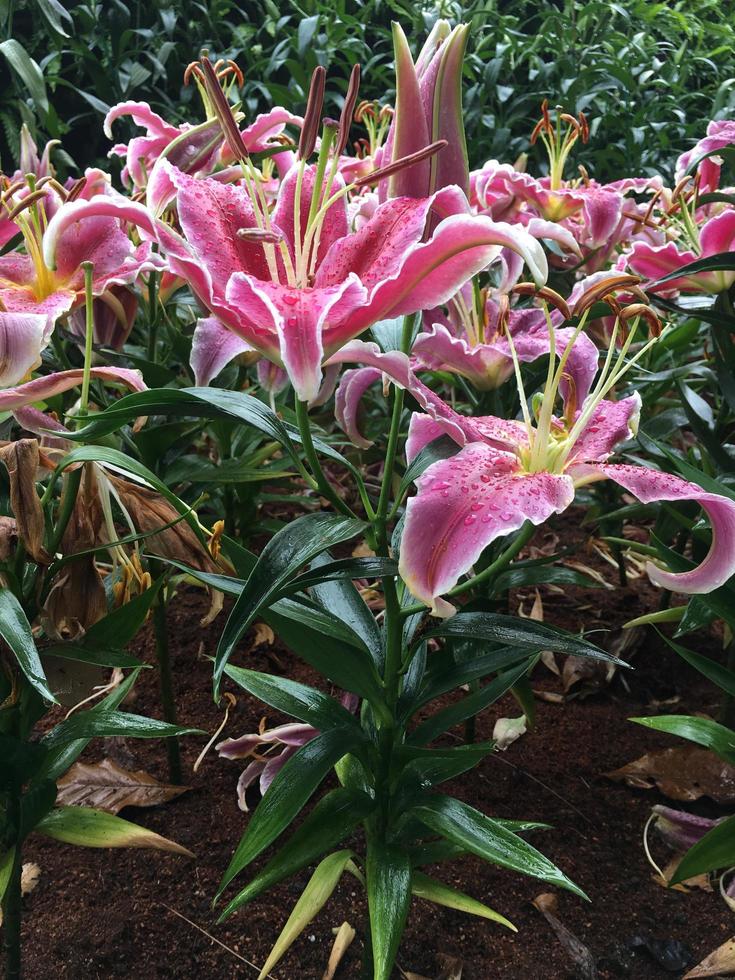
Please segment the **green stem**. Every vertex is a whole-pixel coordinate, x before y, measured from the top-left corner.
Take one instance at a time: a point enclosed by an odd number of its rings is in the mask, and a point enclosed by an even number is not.
[[[17,845],[15,853],[11,873],[3,901],[3,916],[2,929],[4,941],[7,980],[21,980],[21,903],[22,899],[21,890],[22,858],[20,845]]]
[[[147,341],[147,359],[156,364],[157,341],[159,320],[157,295],[158,280],[156,272],[151,272],[149,277],[148,288],[148,313],[149,325]]]
[[[93,350],[94,328],[93,303],[93,264],[85,261],[82,265],[84,271],[85,291],[85,342],[83,374],[80,401],[79,415],[84,416],[88,415],[89,393]]]
[[[329,482],[322,469],[312,438],[308,414],[308,403],[296,398],[296,414],[297,422],[305,455],[316,481],[316,485],[320,492],[341,514],[351,517],[356,516],[351,509],[336,493]]]
[[[159,592],[153,607],[153,619],[157,662],[159,667],[159,680],[164,720],[171,724],[177,724],[177,718],[170,653],[165,599],[162,588]],[[182,783],[182,770],[179,741],[176,736],[166,739],[170,782],[178,786]]]

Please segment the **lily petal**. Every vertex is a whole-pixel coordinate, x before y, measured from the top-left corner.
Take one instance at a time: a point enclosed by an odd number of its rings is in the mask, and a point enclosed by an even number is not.
[[[197,322],[193,336],[190,363],[195,375],[195,385],[200,386],[207,386],[229,362],[239,355],[254,350],[248,343],[232,330],[227,327],[216,317],[200,318]]]
[[[373,445],[373,441],[369,440],[360,433],[358,426],[358,411],[361,400],[368,388],[382,378],[382,371],[373,367],[363,367],[344,371],[335,398],[335,417],[340,426],[354,445],[362,449],[368,449]]]
[[[0,312],[0,387],[9,387],[15,385],[40,363],[40,354],[46,344],[48,317],[41,314]]]
[[[682,573],[670,573],[651,563],[647,564],[647,572],[654,585],[684,594],[705,594],[723,585],[735,572],[735,501],[730,498],[705,491],[700,487],[677,476],[642,467],[618,464],[599,464],[597,468],[603,475],[613,480],[644,503],[660,501],[695,501],[705,510],[712,526],[712,542],[709,552],[701,564],[690,571]]]
[[[469,443],[455,456],[432,464],[417,481],[417,495],[408,501],[400,554],[399,571],[412,594],[438,613],[437,599],[454,586],[462,575],[469,571],[487,546],[497,539],[518,529],[528,520],[537,525],[568,507],[575,496],[572,480],[566,476],[547,473],[525,474],[519,471],[516,456],[496,450],[484,443]]]
[[[38,401],[45,401],[80,384],[84,373],[83,369],[73,369],[43,376],[21,385],[0,391],[0,411],[13,411]],[[131,369],[111,367],[91,367],[91,377],[114,383],[120,383],[134,391],[145,391],[148,387],[144,384],[140,371]]]

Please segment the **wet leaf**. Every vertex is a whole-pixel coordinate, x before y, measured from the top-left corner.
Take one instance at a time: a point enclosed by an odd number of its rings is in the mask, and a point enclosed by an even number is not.
[[[607,778],[619,782],[623,781],[633,788],[650,789],[657,787],[667,797],[681,801],[691,801],[707,796],[721,804],[735,804],[735,767],[721,760],[713,752],[694,746],[679,746],[647,753],[638,759],[614,771],[605,774]]]
[[[110,759],[104,759],[98,763],[92,764],[77,762],[58,782],[57,804],[86,806],[116,814],[126,806],[147,807],[161,805],[187,791],[191,787],[163,784],[142,770],[132,771],[122,768]]]
[[[573,965],[575,975],[582,980],[597,980],[598,974],[594,958],[588,947],[562,923],[556,915],[558,904],[556,896],[550,893],[542,893],[533,900],[532,904],[541,913],[552,928]]]

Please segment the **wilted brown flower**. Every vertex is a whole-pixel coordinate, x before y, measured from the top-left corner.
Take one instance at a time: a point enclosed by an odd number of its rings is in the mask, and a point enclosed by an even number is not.
[[[35,486],[36,478],[39,465],[39,448],[37,439],[20,439],[0,447],[0,458],[8,471],[10,483],[10,503],[16,523],[17,534],[31,558],[39,564],[48,565],[51,559],[43,544],[45,527],[43,511]]]

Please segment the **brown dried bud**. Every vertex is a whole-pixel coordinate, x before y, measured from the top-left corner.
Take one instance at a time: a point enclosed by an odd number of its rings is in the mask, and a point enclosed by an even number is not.
[[[44,517],[40,500],[36,491],[35,484],[39,462],[39,445],[37,439],[19,439],[0,448],[0,458],[8,470],[10,485],[10,503],[16,523],[18,535],[30,557],[39,564],[48,565],[52,561],[43,544],[45,528]]]
[[[15,519],[10,517],[0,516],[0,562],[6,562],[14,556],[17,546],[19,538]]]
[[[61,641],[75,641],[84,636],[87,630],[107,614],[107,601],[104,583],[96,563],[94,553],[82,555],[63,566],[48,595],[42,614],[42,621],[48,636]],[[100,543],[103,524],[103,514],[93,464],[85,464],[72,514],[62,539],[61,550],[65,558],[95,547]]]

